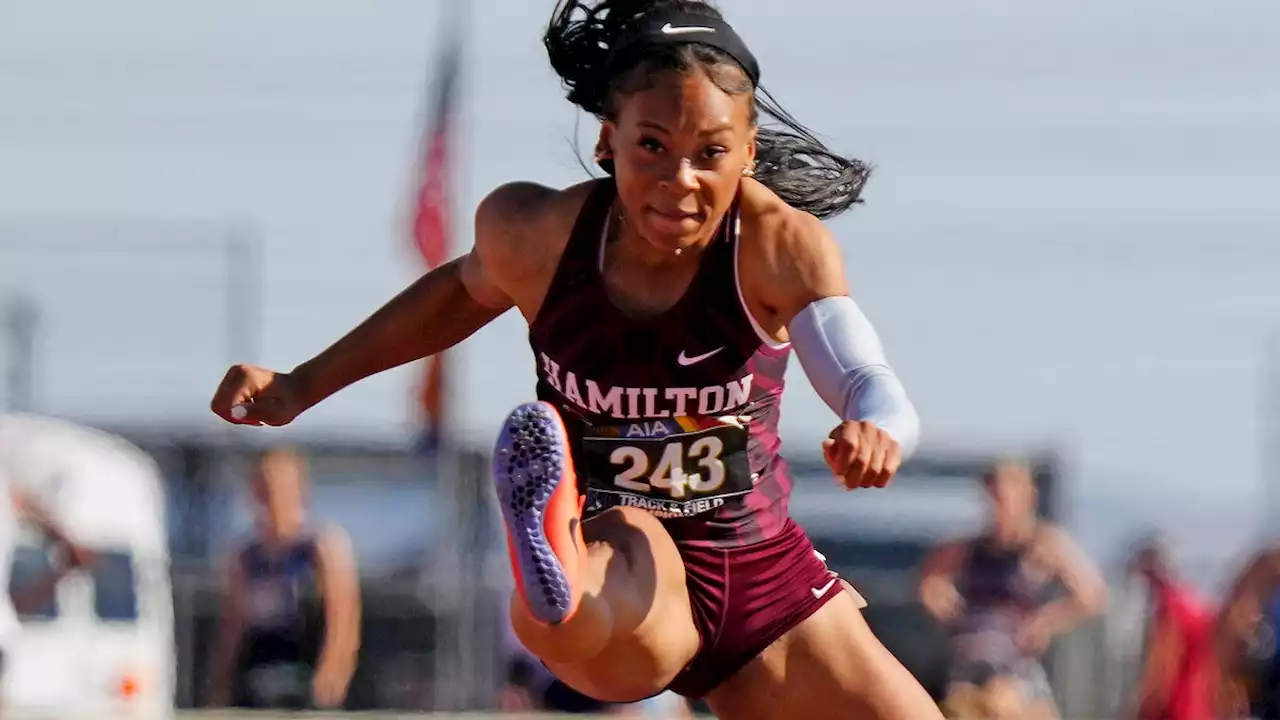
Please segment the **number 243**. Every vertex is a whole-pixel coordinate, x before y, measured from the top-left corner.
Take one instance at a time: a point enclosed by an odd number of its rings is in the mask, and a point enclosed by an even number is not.
[[[666,489],[674,499],[684,499],[688,492],[701,493],[713,492],[721,487],[725,480],[725,466],[721,459],[724,449],[723,441],[714,436],[704,436],[686,445],[682,442],[673,442],[666,445],[655,466],[651,470],[648,455],[639,447],[625,446],[615,448],[610,455],[610,463],[626,467],[614,477],[615,486],[645,494],[653,488]],[[701,472],[685,473],[684,467],[686,458],[697,461]],[[641,479],[647,476],[647,482]]]

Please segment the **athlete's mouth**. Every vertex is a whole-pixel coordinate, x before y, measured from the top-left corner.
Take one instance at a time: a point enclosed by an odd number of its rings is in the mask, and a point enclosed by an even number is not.
[[[675,222],[680,222],[689,219],[697,220],[701,217],[701,213],[696,211],[690,212],[679,210],[662,210],[651,206],[648,211],[662,218]]]

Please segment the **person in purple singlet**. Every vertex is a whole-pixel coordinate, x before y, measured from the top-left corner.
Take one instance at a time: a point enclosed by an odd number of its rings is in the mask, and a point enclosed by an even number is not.
[[[821,446],[830,469],[849,488],[884,488],[918,442],[919,420],[868,319],[850,297],[839,247],[823,221],[855,205],[869,173],[864,163],[837,155],[780,108],[760,86],[761,68],[741,37],[712,6],[698,0],[564,0],[556,6],[542,41],[572,103],[600,120],[595,162],[608,176],[559,190],[524,181],[503,185],[480,202],[472,251],[423,277],[333,346],[287,374],[241,364],[228,371],[212,402],[213,411],[232,423],[282,425],[329,395],[369,375],[445,350],[514,307],[525,317],[536,366],[537,398],[508,415],[494,449],[493,470],[516,582],[509,613],[518,639],[565,684],[599,701],[632,702],[669,691],[706,702],[719,718],[863,718],[917,720],[942,717],[924,689],[873,635],[861,613],[861,599],[825,563],[787,512],[793,480],[779,452],[778,417],[787,363],[792,352],[838,422]]]
[[[1002,459],[992,464],[981,479],[992,509],[989,525],[979,535],[942,544],[930,553],[922,566],[919,594],[923,607],[951,631],[951,666],[945,706],[949,717],[965,720],[1052,720],[1058,716],[1049,681],[1039,661],[1054,639],[1106,610],[1107,587],[1098,569],[1062,528],[1036,516],[1038,494],[1030,466],[1014,459]]]

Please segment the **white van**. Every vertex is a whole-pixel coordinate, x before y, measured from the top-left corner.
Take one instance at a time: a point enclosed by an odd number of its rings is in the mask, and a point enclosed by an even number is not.
[[[0,707],[18,717],[162,718],[172,715],[175,679],[175,653],[165,503],[160,472],[149,456],[118,437],[61,421],[22,415],[0,417],[10,431],[17,425],[24,443],[48,444],[38,455],[56,452],[56,486],[41,492],[52,514],[72,540],[94,552],[95,564],[65,577],[58,586],[54,600],[21,616],[22,628],[10,646],[0,688]],[[37,535],[24,527],[15,555],[10,589],[32,582],[49,569],[51,562]]]

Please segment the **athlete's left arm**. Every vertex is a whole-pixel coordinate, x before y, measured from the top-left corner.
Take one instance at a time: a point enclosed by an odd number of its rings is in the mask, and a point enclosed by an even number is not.
[[[849,294],[842,257],[834,237],[822,222],[810,215],[796,211],[787,213],[773,226],[772,278],[760,290],[762,299],[785,329],[800,362],[815,391],[842,420],[868,422],[886,432],[898,445],[901,460],[907,458],[918,445],[920,419],[901,382],[889,364],[882,343],[872,324]]]
[[[325,637],[315,673],[313,688],[316,703],[322,707],[332,707],[340,705],[344,699],[355,668],[361,640],[361,603],[357,568],[348,535],[339,526],[329,526],[321,535],[317,544],[317,562],[325,616]]]
[[[1082,621],[1099,615],[1105,611],[1108,601],[1108,593],[1106,583],[1093,561],[1085,554],[1064,530],[1055,526],[1044,529],[1047,556],[1052,564],[1052,571],[1067,590],[1067,596],[1048,604],[1037,613],[1034,623],[1040,626],[1039,630],[1048,638],[1068,632]]]

